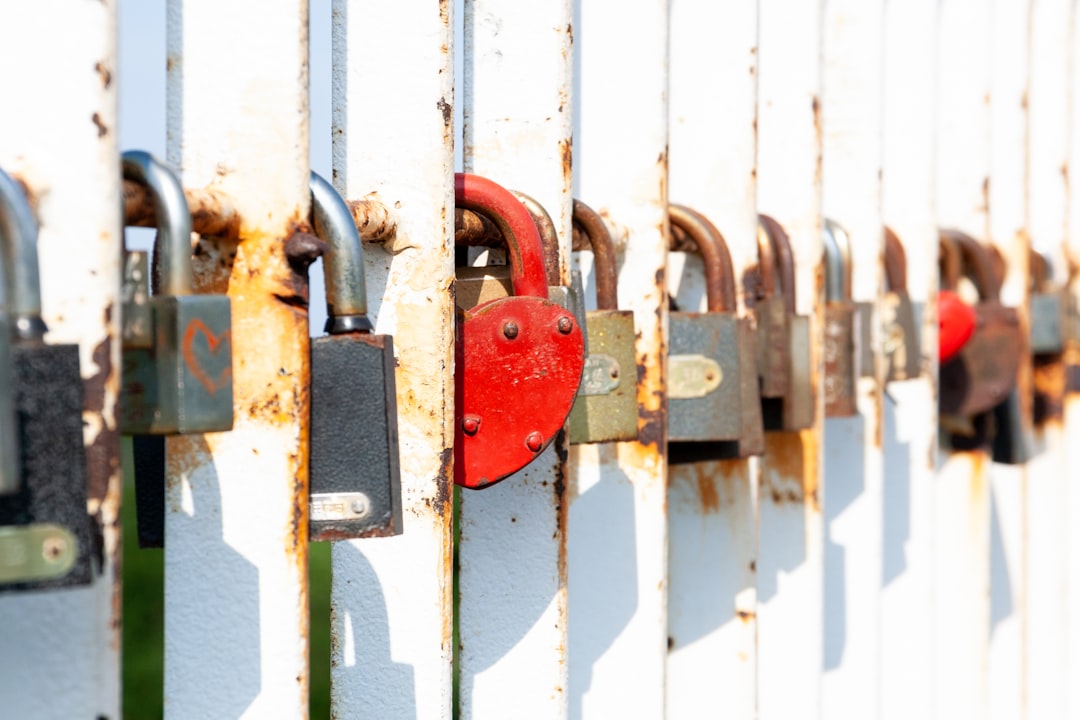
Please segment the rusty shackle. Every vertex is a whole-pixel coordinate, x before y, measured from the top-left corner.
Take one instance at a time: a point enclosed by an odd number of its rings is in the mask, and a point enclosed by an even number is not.
[[[705,216],[690,208],[680,205],[668,204],[669,221],[673,228],[672,239],[673,244],[677,243],[674,230],[680,231],[684,236],[676,247],[687,250],[696,249],[703,259],[706,285],[707,312],[736,312],[736,300],[733,264],[724,239],[719,230]]]
[[[580,233],[585,245],[593,251],[596,293],[598,310],[607,311],[617,310],[617,267],[614,246],[609,230],[598,213],[580,200],[573,199],[573,224]]]
[[[764,214],[758,214],[759,230],[764,230],[758,234],[759,265],[763,288],[767,295],[774,294],[778,279],[786,313],[794,316],[796,307],[794,256],[789,237],[781,225],[773,218]]]

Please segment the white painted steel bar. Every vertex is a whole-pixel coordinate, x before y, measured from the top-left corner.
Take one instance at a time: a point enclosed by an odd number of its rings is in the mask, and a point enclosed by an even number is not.
[[[487,490],[460,492],[458,562],[458,633],[459,715],[462,719],[506,716],[556,718],[567,716],[566,441],[561,437],[528,467]],[[567,285],[571,211],[571,120],[572,12],[569,0],[508,6],[491,0],[466,0],[464,8],[464,170],[485,176],[508,188],[524,192],[538,201],[553,217],[560,239],[560,277]]]
[[[883,484],[882,587],[880,605],[880,717],[885,720],[932,718],[935,665],[933,614],[934,590],[934,494],[937,436],[936,374],[937,370],[937,328],[933,300],[937,289],[938,239],[934,193],[936,105],[936,62],[937,0],[886,2],[882,204],[884,220],[903,242],[907,263],[907,288],[912,302],[922,304],[922,373],[919,378],[888,383],[883,404]]]
[[[981,450],[951,452],[943,449],[937,478],[935,538],[936,560],[936,663],[935,704],[937,717],[956,719],[987,717],[986,679],[990,617],[990,520],[989,457]],[[945,0],[940,3],[937,135],[937,205],[940,226],[959,229],[984,242],[988,237],[989,127],[991,8],[980,0]]]
[[[575,195],[604,216],[619,248],[619,308],[635,312],[639,442],[572,447],[569,527],[570,679],[570,717],[577,720],[606,717],[664,717],[668,585],[666,475],[665,341],[668,315],[664,282],[667,248],[667,3],[654,0],[636,4],[629,14],[623,4],[606,0],[583,0],[575,7],[574,177]],[[640,104],[628,114],[621,99],[632,97]]]
[[[341,717],[400,718],[450,718],[452,713],[453,603],[452,523],[453,355],[453,128],[450,114],[454,101],[452,2],[335,2],[333,6],[333,150],[335,183],[348,200],[376,200],[392,210],[399,228],[384,249],[368,243],[365,248],[369,313],[379,333],[392,334],[397,360],[397,400],[404,524],[403,535],[334,543],[332,550],[332,714]],[[379,112],[371,111],[372,98],[381,103]]]
[[[1074,521],[1080,517],[1080,489],[1069,483],[1063,505],[1066,515],[1070,520],[1065,527],[1065,594],[1071,601],[1068,605],[1069,619],[1064,630],[1066,650],[1064,672],[1069,681],[1066,687],[1066,718],[1080,717],[1080,684],[1074,681],[1080,674],[1080,619],[1076,608],[1080,595],[1080,523]],[[1074,168],[1080,168],[1080,37],[1080,13],[1074,2],[1066,22],[1069,49],[1067,61],[1067,162],[1065,166],[1067,181]],[[1080,388],[1077,384],[1077,367],[1080,363],[1080,342],[1069,340],[1065,355],[1066,383],[1063,414],[1064,435],[1063,474],[1071,480],[1080,476]],[[1064,252],[1069,274],[1067,285],[1070,296],[1074,301],[1080,299],[1080,276],[1074,275],[1072,269],[1080,263],[1080,182],[1067,182],[1066,204],[1067,226]]]
[[[990,111],[991,145],[989,196],[990,239],[1007,263],[1001,294],[1003,303],[1019,308],[1023,326],[1027,328],[1028,206],[1027,180],[1029,23],[1032,0],[1002,0],[994,4],[992,22]],[[990,557],[991,587],[987,692],[989,717],[1003,719],[1025,716],[1025,606],[1028,593],[1025,563],[1027,489],[1034,479],[1021,464],[993,463],[990,469],[990,544],[982,552]],[[1021,364],[1018,393],[1023,445],[1031,446],[1031,357],[1024,357]],[[1000,423],[995,432],[1002,434],[1013,430]]]
[[[821,474],[821,419],[812,430],[768,434],[759,493],[759,544],[757,568],[758,672],[758,716],[763,720],[785,720],[795,717],[811,720],[820,716],[823,645],[823,555],[824,551]],[[781,0],[759,0],[758,210],[775,218],[790,234],[796,263],[797,312],[812,315],[812,378],[816,388],[821,374],[822,295],[819,280],[822,272],[821,217],[821,1],[790,4]],[[823,414],[819,391],[818,419]]]
[[[165,668],[165,717],[308,717],[307,478],[307,434],[309,368],[305,278],[291,269],[284,255],[285,240],[307,221],[309,208],[307,47],[307,0],[280,0],[271,4],[239,0],[170,0],[168,7],[168,144],[170,161],[181,169],[185,187],[213,187],[230,197],[242,219],[239,242],[202,240],[195,285],[202,291],[226,292],[231,296],[235,420],[232,432],[169,438],[166,517]]]
[[[118,718],[120,714],[120,658],[119,509],[121,482],[115,406],[119,384],[119,250],[119,169],[117,144],[116,5],[104,3],[69,4],[53,0],[25,5],[6,4],[0,11],[0,89],[8,109],[0,117],[0,167],[23,181],[35,203],[43,310],[50,343],[77,343],[87,398],[83,415],[89,477],[88,510],[101,532],[103,563],[90,587],[0,596],[0,715],[15,718]]]
[[[1067,527],[1076,517],[1067,514],[1069,486],[1076,481],[1067,475],[1065,460],[1065,431],[1061,411],[1065,390],[1065,369],[1062,357],[1040,359],[1033,371],[1032,386],[1046,401],[1047,414],[1034,427],[1034,455],[1027,465],[1026,573],[1024,673],[1029,718],[1065,718],[1068,687],[1076,681],[1067,674],[1068,633],[1061,630],[1080,620],[1073,615],[1079,609],[1069,605]],[[1069,277],[1065,257],[1068,227],[1069,67],[1073,4],[1067,0],[1034,0],[1031,4],[1029,97],[1029,174],[1027,192],[1031,246],[1050,260],[1054,272],[1050,279],[1064,285]]]
[[[824,718],[873,718],[879,706],[880,668],[880,600],[883,528],[882,399],[876,302],[883,284],[882,259],[884,241],[881,204],[882,144],[883,0],[828,0],[824,1],[822,107],[823,155],[822,191],[824,216],[838,222],[850,235],[852,299],[863,306],[870,319],[870,337],[863,337],[856,327],[855,350],[857,357],[874,359],[867,369],[857,362],[856,398],[858,415],[824,421],[825,602],[822,698]],[[875,352],[872,357],[862,346],[867,339]]]
[[[700,717],[703,708],[714,708],[728,718],[754,718],[756,714],[756,492],[759,464],[746,459],[671,465],[669,472],[669,650],[667,668],[667,716],[670,720]],[[756,157],[757,78],[757,9],[754,3],[719,4],[703,0],[677,0],[671,4],[670,53],[669,164],[671,201],[694,208],[709,218],[723,234],[730,251],[740,306],[745,308],[743,272],[757,266]],[[667,285],[682,310],[705,311],[703,267],[696,256],[672,256]]]

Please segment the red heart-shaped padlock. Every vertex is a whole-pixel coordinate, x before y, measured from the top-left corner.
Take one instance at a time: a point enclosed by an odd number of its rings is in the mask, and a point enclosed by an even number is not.
[[[955,356],[967,342],[973,334],[976,324],[976,315],[974,309],[962,301],[955,292],[948,290],[941,290],[938,294],[939,340],[939,361],[943,363]]]

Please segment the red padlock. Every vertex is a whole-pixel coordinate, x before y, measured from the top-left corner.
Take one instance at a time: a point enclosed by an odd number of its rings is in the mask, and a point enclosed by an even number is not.
[[[483,214],[497,226],[506,242],[514,295],[491,300],[460,313],[457,321],[456,372],[455,483],[470,488],[484,488],[515,473],[536,458],[552,441],[565,424],[577,394],[584,363],[584,338],[572,313],[547,299],[548,290],[541,237],[527,209],[511,192],[484,177],[460,173],[455,176],[456,206]]]
[[[974,309],[962,301],[955,292],[948,290],[941,290],[938,294],[939,340],[939,361],[943,363],[951,359],[958,353],[971,337],[976,327],[976,315]]]

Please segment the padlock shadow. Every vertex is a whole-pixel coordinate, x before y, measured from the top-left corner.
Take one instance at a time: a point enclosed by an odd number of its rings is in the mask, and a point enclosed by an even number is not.
[[[334,567],[339,569],[335,583],[342,583],[333,593],[334,604],[331,614],[331,642],[337,649],[332,650],[332,684],[339,684],[343,688],[368,688],[372,691],[363,704],[365,717],[399,720],[413,720],[417,717],[415,671],[413,664],[393,661],[387,604],[378,573],[354,542],[334,542],[331,551]],[[368,543],[392,542],[392,539],[371,538],[359,542]],[[378,678],[380,688],[373,688],[372,678]],[[352,708],[359,706],[354,697],[349,703]]]
[[[991,589],[990,602],[990,624],[991,632],[1001,623],[1011,617],[1016,609],[1013,601],[1014,593],[1014,586],[1019,580],[1010,574],[1005,549],[1001,518],[1001,503],[994,489],[994,483],[990,482],[990,580]]]
[[[907,568],[906,546],[911,538],[912,507],[911,462],[911,443],[902,438],[898,424],[898,418],[903,408],[900,402],[895,401],[887,391],[883,398],[883,509],[882,588],[902,575]]]
[[[569,718],[582,719],[584,698],[592,686],[592,667],[607,653],[639,609],[634,488],[630,478],[618,467],[616,445],[600,445],[599,479],[583,493],[573,498],[569,507],[568,530],[568,626]]]
[[[178,699],[205,698],[213,701],[212,716],[223,718],[240,718],[261,692],[260,582],[258,568],[225,540],[222,523],[223,509],[219,475],[213,463],[203,463],[189,478],[191,512],[184,511],[181,499],[182,490],[176,480],[167,481],[165,541],[166,562],[165,585],[166,608],[165,659],[167,668],[170,657],[184,657],[184,672],[172,675],[172,691]],[[201,434],[181,438],[187,447],[182,454],[193,457],[210,457],[210,448]],[[225,648],[243,648],[243,662],[221,663],[221,651]],[[185,598],[198,600],[194,602],[167,602],[171,594],[175,599],[178,592]],[[168,535],[180,532],[187,536],[183,543],[168,539]],[[222,593],[233,598],[245,598],[244,602],[228,602],[222,599]],[[169,478],[179,477],[173,466],[166,471]],[[173,462],[178,455],[174,447],[168,455]],[[187,627],[199,629],[196,633],[184,633]],[[170,445],[180,439],[170,437]],[[164,704],[171,704],[167,693]]]
[[[757,598],[759,604],[767,603],[778,594],[781,574],[791,572],[803,565],[807,556],[807,531],[806,516],[808,512],[820,512],[821,503],[820,490],[816,483],[808,484],[805,463],[808,455],[815,454],[815,448],[806,446],[815,442],[811,432],[767,432],[765,436],[765,453],[761,463],[761,479],[759,489],[758,521]]]

